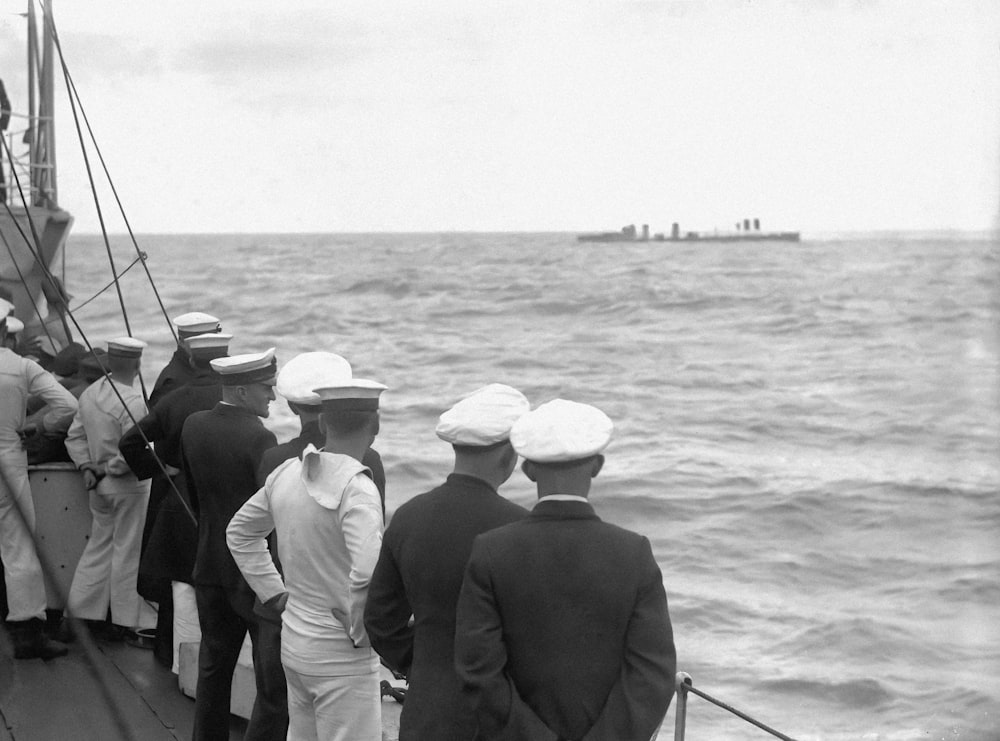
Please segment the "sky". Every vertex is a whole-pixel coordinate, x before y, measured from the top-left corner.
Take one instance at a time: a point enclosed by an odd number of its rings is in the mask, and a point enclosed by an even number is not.
[[[649,223],[652,230],[731,228],[738,219],[760,217],[763,228],[824,232],[900,229],[996,229],[1000,197],[1000,4],[993,0],[770,0],[544,0],[385,2],[178,0],[157,3],[128,0],[54,0],[54,11],[65,59],[133,230],[140,233],[402,231],[586,231]],[[59,203],[76,216],[76,232],[97,232],[99,225],[65,89],[57,87]],[[0,71],[16,109],[23,101],[23,2],[0,0]],[[125,230],[102,185],[101,199],[109,232]]]

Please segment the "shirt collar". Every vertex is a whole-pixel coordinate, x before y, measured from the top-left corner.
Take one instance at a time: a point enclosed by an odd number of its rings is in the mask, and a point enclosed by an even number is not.
[[[549,495],[539,498],[536,503],[551,501],[573,501],[589,503],[588,498],[576,495],[552,494],[554,495]]]

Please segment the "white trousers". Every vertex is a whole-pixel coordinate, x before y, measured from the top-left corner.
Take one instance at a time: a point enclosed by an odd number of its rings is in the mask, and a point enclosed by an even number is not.
[[[67,600],[67,610],[72,617],[91,620],[104,620],[110,607],[112,623],[132,629],[153,628],[156,623],[156,613],[137,591],[137,582],[142,534],[148,505],[150,482],[146,481],[125,485],[105,478],[89,494],[92,523],[90,538],[78,563]]]
[[[173,615],[173,657],[172,670],[174,674],[179,674],[179,651],[181,643],[198,643],[201,639],[201,633],[194,587],[184,582],[172,581]]]
[[[301,674],[285,666],[288,697],[289,725],[287,741],[381,741],[381,705],[378,672],[350,676],[320,677]]]
[[[37,618],[45,619],[46,599],[45,586],[41,567],[32,536],[35,525],[35,513],[29,484],[26,453],[22,450],[10,451],[0,451],[0,557],[3,563],[9,613],[7,619],[11,621],[21,621]]]

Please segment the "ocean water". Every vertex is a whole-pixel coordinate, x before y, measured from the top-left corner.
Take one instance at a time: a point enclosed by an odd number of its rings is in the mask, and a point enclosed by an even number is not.
[[[438,415],[465,393],[494,380],[521,388],[535,405],[558,396],[594,404],[612,416],[617,428],[591,498],[602,518],[648,535],[664,574],[681,668],[698,688],[801,741],[956,739],[1000,740],[1000,246],[983,236],[870,234],[786,244],[578,244],[570,234],[335,234],[138,237],[168,315],[199,309],[221,317],[235,353],[276,347],[279,363],[300,352],[323,349],[344,354],[359,375],[387,383],[378,448],[387,466],[389,510],[441,481],[449,471],[451,450],[432,433]],[[132,333],[148,341],[146,380],[150,386],[172,350],[172,336],[139,264],[120,281]],[[77,307],[105,285],[111,275],[103,238],[76,235],[67,246],[66,283]],[[693,695],[688,702],[687,739],[764,739],[768,735]],[[116,293],[109,289],[74,313],[94,344],[126,331]],[[283,441],[296,433],[296,421],[279,399],[266,423]],[[529,505],[533,490],[519,470],[501,492]],[[135,256],[128,238],[113,237],[109,244],[119,271]],[[659,738],[673,738],[674,705]]]

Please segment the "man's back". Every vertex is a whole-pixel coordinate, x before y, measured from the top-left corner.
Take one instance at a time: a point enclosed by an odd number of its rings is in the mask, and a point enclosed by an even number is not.
[[[527,516],[527,510],[501,497],[489,484],[470,476],[451,474],[444,485],[412,499],[398,509],[385,533],[382,552],[372,580],[366,610],[366,626],[373,646],[392,667],[407,672],[410,684],[403,710],[400,738],[457,738],[475,728],[471,712],[460,708],[460,684],[454,668],[455,611],[465,566],[476,535]],[[411,612],[415,618],[412,633],[404,627]]]
[[[541,501],[527,519],[480,536],[474,545],[459,609],[457,659],[469,686],[489,687],[489,671],[509,675],[514,690],[543,724],[563,738],[580,738],[595,728],[611,730],[597,734],[596,739],[630,739],[635,728],[648,739],[669,703],[675,665],[673,642],[662,578],[646,538],[598,520],[588,502]],[[492,629],[503,633],[495,645],[467,644],[468,633]],[[507,721],[504,708],[495,709],[499,724]],[[485,690],[487,704],[498,699]]]
[[[275,445],[276,439],[251,410],[219,402],[213,409],[194,413],[185,421],[182,433],[182,457],[192,504],[198,512],[198,546],[194,574],[195,584],[214,584],[235,588],[245,584],[225,544],[225,530],[232,516],[256,490],[256,470],[264,451]]]
[[[21,453],[22,449],[18,431],[25,421],[25,412],[28,398],[34,395],[41,395],[50,408],[43,423],[67,429],[77,408],[76,399],[34,361],[22,357],[7,348],[0,348],[0,447]]]
[[[282,463],[292,458],[299,458],[308,446],[312,445],[321,450],[325,443],[325,436],[320,429],[318,421],[304,424],[298,436],[284,443],[279,444],[264,453],[257,474],[258,487],[263,485],[269,475]],[[370,448],[365,453],[361,461],[371,472],[371,477],[379,491],[384,513],[385,489],[385,478],[384,467],[378,452]]]
[[[169,362],[159,374],[149,395],[149,403],[151,407],[154,405],[168,393],[190,382],[196,376],[196,372],[189,360],[186,352],[178,347],[173,354]]]

